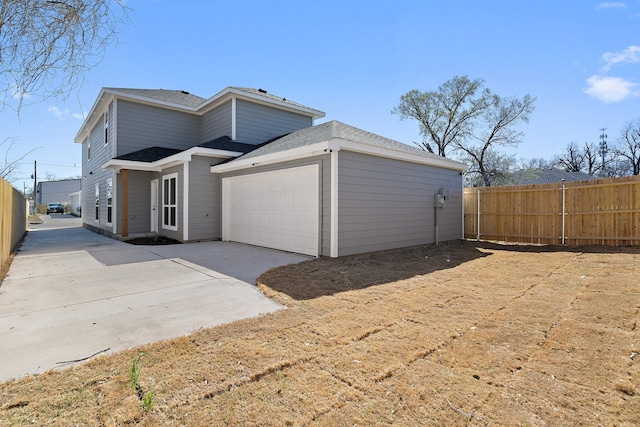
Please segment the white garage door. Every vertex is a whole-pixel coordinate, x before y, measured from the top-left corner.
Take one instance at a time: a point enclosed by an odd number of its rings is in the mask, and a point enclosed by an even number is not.
[[[222,179],[222,240],[234,241],[316,256],[318,255],[319,215],[319,165],[305,166]]]

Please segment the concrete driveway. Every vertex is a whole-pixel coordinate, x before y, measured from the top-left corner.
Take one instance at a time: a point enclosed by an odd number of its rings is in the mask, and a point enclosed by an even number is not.
[[[67,215],[42,216],[44,224],[30,225],[29,231],[0,289],[0,336],[2,359],[0,366],[0,381],[72,365],[79,360],[189,333],[193,331],[279,310],[283,307],[266,297],[254,286],[256,278],[268,269],[309,259],[305,256],[229,242],[209,242],[162,246],[135,246],[99,235],[82,228],[80,219]]]

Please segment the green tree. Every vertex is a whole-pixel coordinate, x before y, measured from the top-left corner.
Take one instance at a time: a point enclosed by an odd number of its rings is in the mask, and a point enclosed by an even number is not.
[[[488,186],[495,181],[497,176],[506,174],[509,170],[497,171],[494,165],[514,164],[513,158],[505,163],[506,156],[498,153],[498,147],[516,147],[524,134],[518,128],[519,124],[528,122],[534,109],[535,98],[527,94],[522,98],[513,97],[503,98],[493,93],[487,88],[483,88],[484,83],[482,79],[470,79],[466,76],[456,76],[441,85],[436,91],[424,92],[413,90],[401,96],[399,105],[393,109],[392,113],[399,114],[401,120],[412,118],[418,120],[423,141],[419,146],[431,152],[436,152],[432,144],[437,148],[437,154],[446,157],[452,154],[469,163],[471,174],[478,174],[483,184]]]
[[[466,76],[455,76],[450,80],[440,85],[436,91],[421,92],[417,90],[412,90],[401,96],[399,105],[391,111],[395,114],[399,114],[401,120],[414,119],[419,122],[420,132],[423,137],[422,148],[446,158],[450,147],[469,137],[475,125],[475,120],[481,116],[491,104],[493,96],[488,89],[481,89],[484,83],[482,79],[471,80]],[[432,142],[436,148],[432,147]]]

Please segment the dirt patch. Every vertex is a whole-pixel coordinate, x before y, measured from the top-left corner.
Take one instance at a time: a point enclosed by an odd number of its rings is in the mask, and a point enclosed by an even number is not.
[[[134,245],[168,245],[181,244],[182,242],[162,236],[152,236],[148,237],[141,237],[130,239],[125,240],[125,242]]]
[[[144,425],[540,425],[636,425],[640,411],[640,327],[640,248],[622,249],[506,246],[469,242],[459,242],[336,259],[319,259],[271,270],[258,279],[261,290],[289,307],[280,312],[197,332],[191,335],[99,358],[71,370],[47,373],[0,385],[0,424],[48,423],[114,425],[133,423]],[[146,413],[129,381],[131,362],[142,352],[139,386],[154,393],[154,406]]]

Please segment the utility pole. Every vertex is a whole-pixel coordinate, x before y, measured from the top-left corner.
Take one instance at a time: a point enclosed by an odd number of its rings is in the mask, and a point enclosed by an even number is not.
[[[34,214],[36,213],[37,207],[37,189],[36,185],[37,177],[37,163],[34,159],[34,171],[33,178],[34,182],[33,189],[33,196],[34,210]]]
[[[600,128],[601,133],[600,136],[600,141],[599,146],[600,152],[602,159],[602,165],[601,174],[603,177],[606,176],[605,161],[605,156],[607,152],[607,134],[605,134],[606,128]]]

